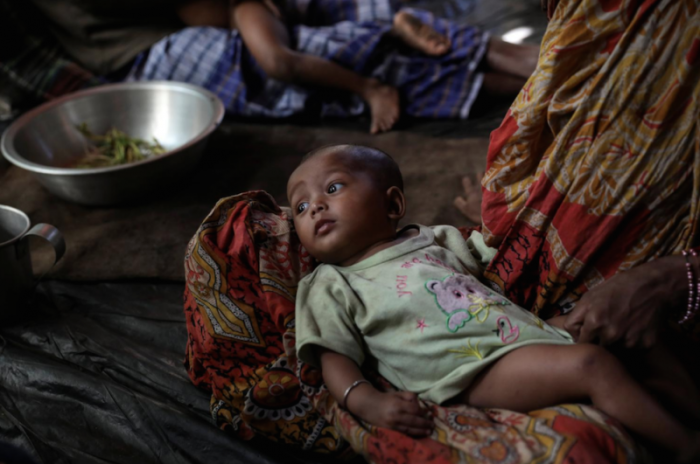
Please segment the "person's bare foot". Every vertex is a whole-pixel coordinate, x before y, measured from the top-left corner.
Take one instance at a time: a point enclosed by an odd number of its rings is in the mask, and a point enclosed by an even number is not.
[[[477,183],[472,182],[471,178],[466,176],[462,178],[462,184],[464,192],[464,197],[460,196],[456,197],[454,201],[454,206],[465,216],[471,221],[477,224],[482,224],[481,211],[482,195],[481,184],[484,174],[477,174]]]
[[[404,11],[400,11],[394,15],[393,22],[393,32],[403,41],[408,45],[428,55],[439,56],[444,54],[449,50],[451,45],[449,39],[428,25],[422,23],[419,19]]]
[[[400,103],[398,91],[393,87],[383,84],[375,79],[371,79],[361,96],[369,104],[371,113],[371,124],[370,133],[375,134],[390,130],[399,119]]]
[[[488,41],[488,46],[485,58],[487,66],[496,72],[514,75],[528,79],[535,70],[537,66],[539,58],[539,46],[532,44],[514,44],[492,37]]]

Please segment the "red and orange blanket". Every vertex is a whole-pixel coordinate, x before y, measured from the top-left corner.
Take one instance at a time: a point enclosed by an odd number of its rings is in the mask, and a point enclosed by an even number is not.
[[[198,386],[211,392],[211,413],[219,427],[245,439],[257,435],[318,452],[345,454],[359,453],[372,463],[551,463],[603,464],[640,462],[642,454],[618,423],[589,406],[572,404],[558,406],[524,414],[503,410],[480,410],[465,406],[443,407],[428,403],[435,417],[436,429],[431,438],[415,439],[394,431],[365,424],[338,406],[323,384],[320,372],[299,361],[295,351],[294,298],[298,281],[313,269],[314,262],[301,246],[295,234],[288,210],[279,208],[265,192],[252,192],[221,200],[207,217],[189,244],[185,261],[186,276],[185,309],[189,335],[186,364],[191,379]],[[376,378],[376,386],[391,388],[386,382]]]

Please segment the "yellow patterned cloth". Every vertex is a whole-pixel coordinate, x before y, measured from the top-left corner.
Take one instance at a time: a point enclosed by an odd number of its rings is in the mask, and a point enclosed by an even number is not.
[[[673,255],[698,244],[698,219],[700,215],[700,131],[698,125],[700,102],[700,1],[694,0],[573,0],[560,2],[551,19],[542,45],[538,67],[512,106],[501,127],[492,134],[484,183],[483,230],[488,244],[500,249],[486,274],[508,297],[545,318],[564,310],[585,291],[617,273],[662,256]]]

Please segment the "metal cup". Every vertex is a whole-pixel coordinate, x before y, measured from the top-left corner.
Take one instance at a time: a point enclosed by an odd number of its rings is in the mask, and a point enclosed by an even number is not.
[[[60,260],[65,251],[65,242],[60,232],[53,225],[43,224],[38,224],[31,228],[30,218],[20,210],[0,204],[0,321],[8,321],[16,319],[19,315],[19,309],[28,299],[36,284],[40,279],[35,279],[33,274],[27,238],[31,236],[38,236],[49,242],[55,250],[55,259],[53,264]]]

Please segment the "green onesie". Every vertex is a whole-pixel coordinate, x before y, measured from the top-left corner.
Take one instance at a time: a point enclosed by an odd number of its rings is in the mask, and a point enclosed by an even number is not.
[[[457,229],[449,226],[419,227],[420,234],[351,266],[345,267],[323,264],[300,282],[296,302],[296,341],[299,358],[313,365],[319,365],[313,346],[321,346],[349,357],[361,366],[368,361],[388,380],[400,389],[417,393],[422,398],[439,404],[464,391],[481,370],[512,349],[531,344],[572,344],[571,338],[483,285],[476,278],[490,257],[474,236],[466,242]]]

